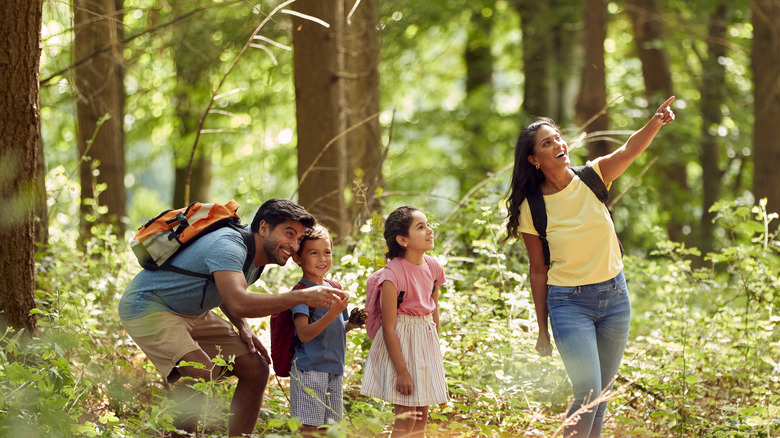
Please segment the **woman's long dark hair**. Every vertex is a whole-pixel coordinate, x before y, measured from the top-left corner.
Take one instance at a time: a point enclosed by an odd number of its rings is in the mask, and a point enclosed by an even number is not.
[[[559,128],[552,119],[541,117],[521,131],[516,144],[514,166],[511,183],[506,203],[508,220],[506,225],[507,231],[507,237],[502,240],[502,244],[511,238],[518,238],[518,232],[520,209],[522,202],[534,191],[539,188],[544,180],[543,173],[535,168],[528,160],[528,156],[534,155],[533,147],[536,134],[540,127],[547,125],[560,132]]]

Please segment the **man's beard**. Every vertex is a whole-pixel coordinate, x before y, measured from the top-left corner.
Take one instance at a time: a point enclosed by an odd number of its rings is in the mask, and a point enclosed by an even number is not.
[[[276,264],[281,266],[286,265],[287,259],[281,259],[278,251],[277,250],[278,245],[278,241],[269,239],[264,242],[263,247],[266,257],[271,263]]]

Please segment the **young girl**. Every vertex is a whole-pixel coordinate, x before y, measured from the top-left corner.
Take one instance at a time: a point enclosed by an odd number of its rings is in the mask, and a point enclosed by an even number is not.
[[[428,406],[447,402],[447,389],[444,377],[443,362],[438,339],[439,323],[438,302],[440,285],[445,282],[444,270],[433,258],[424,254],[434,248],[434,234],[423,212],[415,207],[404,206],[393,211],[386,220],[384,235],[388,250],[386,256],[389,260],[381,281],[381,302],[382,324],[371,347],[367,361],[361,390],[361,394],[382,399],[394,405],[396,417],[392,436],[405,436],[424,437],[428,414]],[[398,291],[400,285],[405,288],[402,294]]]

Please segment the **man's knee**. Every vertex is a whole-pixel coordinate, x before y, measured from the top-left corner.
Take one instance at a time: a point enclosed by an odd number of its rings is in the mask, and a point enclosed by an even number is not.
[[[210,381],[219,377],[221,372],[221,368],[215,365],[208,356],[202,350],[196,350],[183,356],[179,362],[178,366],[175,370],[183,377],[187,377],[198,380]]]
[[[258,384],[264,387],[268,379],[270,372],[269,365],[264,358],[257,353],[249,353],[236,358],[234,366],[234,373],[240,380],[244,379],[258,382]]]

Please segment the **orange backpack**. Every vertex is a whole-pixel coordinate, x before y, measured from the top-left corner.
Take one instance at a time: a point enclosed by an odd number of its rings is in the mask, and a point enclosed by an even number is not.
[[[241,223],[237,211],[239,205],[234,199],[225,204],[193,202],[188,207],[174,210],[167,210],[142,225],[130,243],[132,249],[141,266],[148,270],[164,270],[207,279],[202,292],[205,301],[206,288],[213,279],[212,275],[192,271],[175,266],[170,263],[174,255],[204,235],[224,227],[231,227],[240,233],[248,250],[247,258],[243,266],[245,275],[253,264],[255,252],[254,238],[251,231],[247,230]]]

